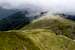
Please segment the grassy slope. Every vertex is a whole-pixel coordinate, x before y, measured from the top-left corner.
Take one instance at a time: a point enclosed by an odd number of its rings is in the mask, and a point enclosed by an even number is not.
[[[74,36],[69,33],[72,33],[68,30],[71,29],[69,30],[74,31],[74,27],[75,29],[74,24],[75,26],[74,22],[67,20],[60,18],[62,19],[56,20],[58,19],[50,19],[38,20],[40,21],[37,20],[36,22],[32,22],[32,23],[26,26],[19,30],[12,30],[5,32],[7,31],[3,32],[0,32],[0,50],[75,50],[75,41],[71,40],[73,39],[67,38],[70,37],[73,38],[70,36]],[[59,32],[63,32],[64,34],[64,35],[55,35],[58,34],[62,34]],[[65,35],[65,33],[68,37],[64,36]],[[73,28],[72,26],[73,24]]]
[[[40,20],[35,21],[37,22],[32,22],[32,23],[22,28],[23,30],[28,29],[38,29],[38,28],[42,29],[46,29],[51,30],[57,34],[64,35],[72,39],[75,39],[75,22],[65,19],[64,19],[60,17],[56,16],[58,18],[49,18],[45,19],[47,18],[44,19],[44,18]]]
[[[75,50],[75,42],[68,38],[64,36],[61,36],[57,35],[51,31],[50,30],[40,29],[34,29],[36,30],[32,29],[34,30],[17,30],[5,32],[0,32],[0,50]]]

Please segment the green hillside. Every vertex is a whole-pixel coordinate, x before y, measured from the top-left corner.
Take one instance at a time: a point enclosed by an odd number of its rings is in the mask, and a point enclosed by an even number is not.
[[[75,39],[74,34],[75,27],[75,23],[72,21],[58,17],[59,18],[45,18],[39,19],[32,21],[33,22],[28,25],[24,27],[19,30],[12,30],[0,32],[0,50],[75,50],[75,41],[72,39]]]
[[[72,39],[75,39],[75,22],[67,19],[62,18],[58,16],[54,16],[58,18],[45,18],[35,21],[34,21],[30,24],[22,28],[23,30],[28,29],[38,29],[38,28],[42,29],[46,29],[51,30],[57,34],[58,35],[64,35]]]
[[[36,30],[32,29],[34,30],[16,30],[4,32],[0,32],[0,50],[75,50],[75,42],[68,38],[64,36],[58,35],[57,35],[51,31],[50,30],[40,29],[34,29]]]

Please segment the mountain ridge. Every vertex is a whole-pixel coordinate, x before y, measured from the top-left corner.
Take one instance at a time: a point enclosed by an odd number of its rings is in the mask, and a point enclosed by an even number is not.
[[[23,30],[27,29],[31,29],[29,30],[34,29],[38,29],[38,28],[42,29],[46,29],[51,30],[57,34],[58,35],[64,35],[72,39],[75,39],[74,34],[75,36],[74,31],[75,33],[74,29],[75,31],[75,22],[61,17],[60,16],[56,16],[52,17],[49,16],[48,18],[46,17],[47,18],[43,17],[39,20],[40,19],[35,20],[30,24],[22,28]],[[57,18],[54,18],[55,17]]]

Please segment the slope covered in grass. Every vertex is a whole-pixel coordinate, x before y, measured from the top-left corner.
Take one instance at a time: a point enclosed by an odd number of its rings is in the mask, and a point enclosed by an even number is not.
[[[71,39],[75,39],[75,33],[74,35],[75,31],[75,22],[69,20],[59,17],[56,16],[56,18],[54,17],[51,18],[47,17],[42,18],[32,21],[33,22],[28,25],[18,30],[12,30],[8,31],[0,32],[0,50],[75,50],[75,41]]]
[[[42,29],[46,29],[51,30],[57,34],[62,35],[64,35],[72,39],[75,39],[75,22],[67,19],[62,18],[58,16],[53,17],[51,18],[52,17],[48,18],[50,17],[43,18],[39,20],[36,20],[35,22],[35,20],[30,24],[22,28],[23,30],[28,29],[38,29],[38,28]]]
[[[64,36],[58,35],[57,35],[53,32],[49,30],[43,29],[34,29],[30,30],[16,30],[4,32],[0,32],[0,50],[75,50],[75,42],[68,38]]]

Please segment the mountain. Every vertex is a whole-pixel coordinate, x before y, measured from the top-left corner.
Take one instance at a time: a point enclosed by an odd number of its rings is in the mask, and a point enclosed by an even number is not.
[[[24,26],[28,24],[29,22],[30,24],[30,22],[29,18],[24,15],[27,13],[23,13],[20,11],[18,12],[16,12],[16,13],[9,16],[0,20],[0,31],[4,31],[13,29],[15,29],[13,28],[18,29],[24,25]]]
[[[8,16],[13,14],[17,12],[19,10],[9,9],[5,9],[1,7],[0,8],[0,19],[5,18]]]
[[[28,16],[32,17],[30,16],[37,14],[38,14],[38,13],[43,11],[40,7],[35,5],[29,4],[23,4],[25,5],[20,5],[20,7],[9,9],[9,7],[7,8],[0,7],[0,19],[5,18],[11,15],[17,13],[15,12],[27,10],[29,12]]]
[[[75,40],[74,36],[75,38],[74,32],[75,28],[74,30],[75,26],[75,22],[61,17],[59,16],[51,16],[53,17],[49,16],[41,16],[41,17],[37,19],[32,21],[27,25],[26,25],[23,27],[17,30],[2,31],[0,31],[0,49],[3,50],[75,50],[75,41],[74,38]],[[21,15],[21,14],[19,11],[16,16],[16,17],[20,15],[19,14]],[[12,17],[8,18],[5,19],[11,19]],[[23,12],[22,14],[23,16],[22,17],[26,14],[23,15]],[[15,19],[15,15],[11,15],[14,16]]]
[[[13,12],[14,11],[10,11],[14,13],[11,13],[9,12],[10,15],[6,14],[3,16],[4,17],[0,19],[0,50],[75,50],[75,22],[71,20],[69,20],[65,18],[64,18],[59,15],[55,16],[57,15],[50,16],[46,14],[48,12],[42,11],[38,11],[36,14],[35,11],[31,11],[28,9],[24,10],[20,10],[16,12],[15,11]],[[4,12],[4,10],[1,11],[3,11],[2,15]],[[30,11],[27,11],[28,10]],[[8,11],[7,12],[8,14]],[[33,12],[35,13],[32,13]],[[47,15],[44,15],[45,14]]]
[[[60,15],[60,16],[65,18],[71,20],[75,21],[75,15],[67,14],[62,13],[58,13],[55,15]]]
[[[39,19],[35,20],[30,24],[22,28],[23,30],[27,29],[31,29],[29,30],[34,29],[40,29],[38,28],[43,29],[51,30],[57,34],[55,35],[64,35],[72,39],[75,39],[75,22],[61,17],[62,16],[44,16],[46,17],[42,17]]]
[[[23,8],[23,4],[21,8],[9,9],[4,8],[0,7],[0,31],[5,31],[15,29],[19,29],[19,28],[24,26],[25,25],[29,24],[32,20],[39,18],[41,18],[39,17],[47,13],[47,11],[44,11],[38,6],[30,4],[27,4],[26,6],[25,4]]]
[[[29,16],[26,16],[32,14],[26,10],[23,11],[19,11],[15,13],[14,13],[11,15],[7,17],[1,19],[0,22],[0,31],[5,31],[14,29],[18,29],[28,24],[33,20],[39,18],[41,18],[39,17],[43,15],[48,12],[39,12],[39,14],[35,14],[33,17],[33,15]]]

